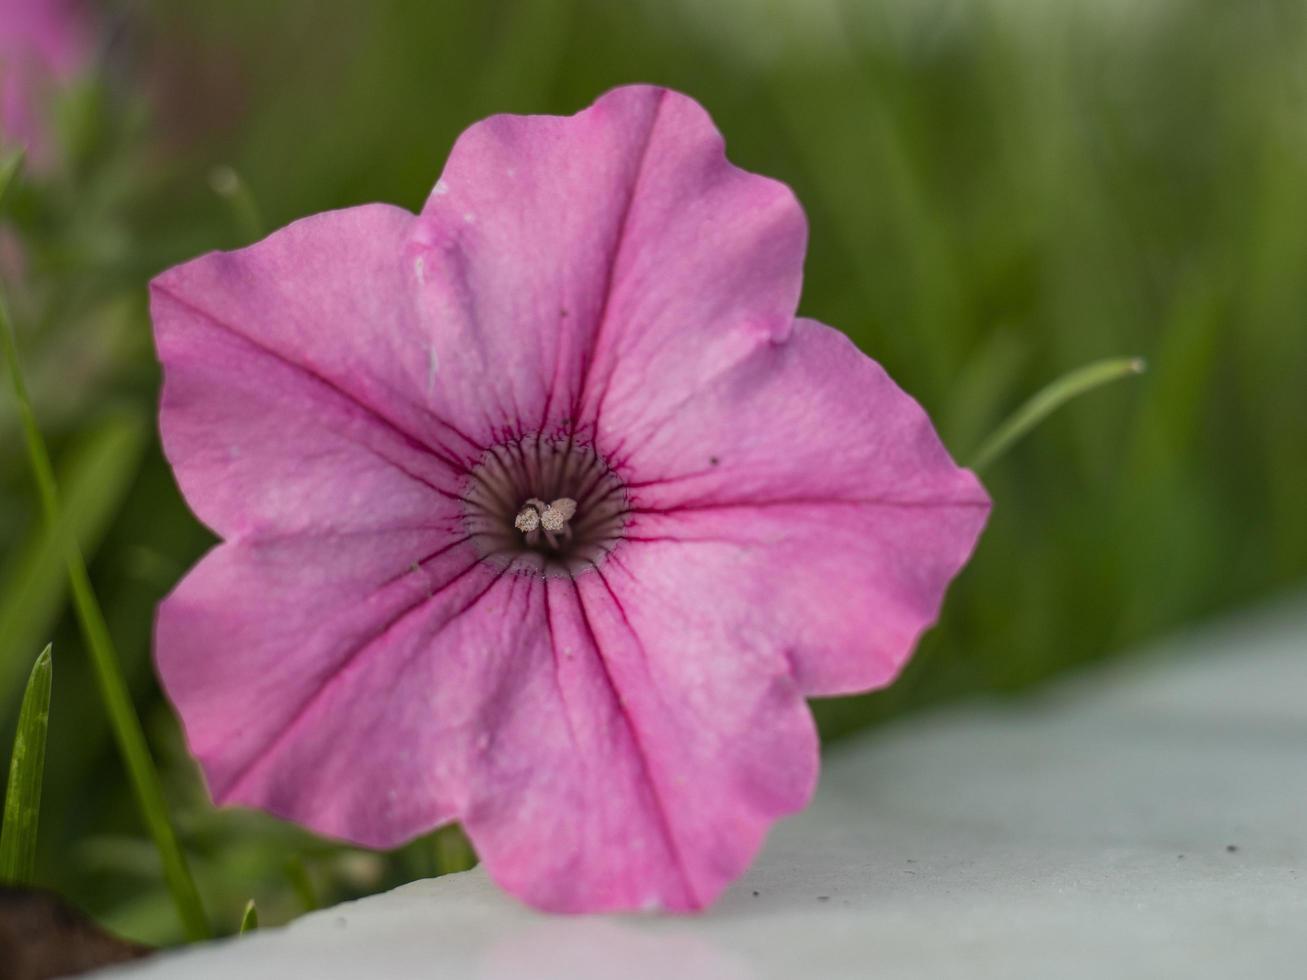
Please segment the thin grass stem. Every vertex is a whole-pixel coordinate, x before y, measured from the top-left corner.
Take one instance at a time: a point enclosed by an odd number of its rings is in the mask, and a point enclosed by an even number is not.
[[[1054,381],[1033,395],[992,433],[974,454],[969,465],[972,470],[979,473],[1005,454],[1022,438],[1063,405],[1080,395],[1118,379],[1143,373],[1147,366],[1141,358],[1120,358],[1098,361],[1075,370]]]
[[[195,941],[212,935],[198,891],[170,820],[158,775],[150,755],[141,724],[130,699],[109,630],[93,590],[81,551],[62,517],[52,463],[33,410],[18,357],[16,341],[3,294],[0,289],[0,347],[7,362],[29,459],[46,524],[59,535],[75,608],[113,732],[123,758],[137,802],[162,859],[165,877],[187,937]],[[0,165],[0,203],[18,167],[16,162]]]

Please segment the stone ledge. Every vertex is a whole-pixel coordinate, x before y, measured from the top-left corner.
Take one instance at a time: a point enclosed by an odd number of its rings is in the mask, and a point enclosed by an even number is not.
[[[102,975],[118,978],[470,978],[673,978],[683,980],[805,976],[899,978],[1302,977],[1307,963],[1307,600],[1299,599],[1168,642],[1160,649],[1022,702],[966,706],[912,719],[838,746],[827,755],[818,798],[807,812],[777,828],[753,870],[705,917],[554,918],[533,913],[497,891],[480,870],[405,887],[306,916],[285,928],[182,951]]]

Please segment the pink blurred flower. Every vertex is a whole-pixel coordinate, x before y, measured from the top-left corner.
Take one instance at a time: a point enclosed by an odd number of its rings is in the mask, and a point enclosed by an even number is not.
[[[387,848],[448,821],[461,820],[495,881],[532,904],[554,911],[705,907],[748,865],[772,822],[805,806],[817,776],[818,742],[804,697],[866,690],[889,683],[936,614],[948,582],[965,562],[988,514],[980,483],[950,460],[921,409],[838,331],[795,316],[806,236],[804,215],[786,186],[730,166],[713,123],[694,100],[654,87],[626,87],[571,118],[495,116],[465,131],[420,216],[380,204],[311,216],[240,252],[202,256],[155,279],[152,314],[165,375],[161,420],[165,449],[194,511],[224,538],[160,607],[157,664],[218,802],[254,805],[341,839]]]
[[[27,147],[31,163],[38,167],[47,162],[51,150],[46,101],[51,87],[68,81],[84,68],[90,55],[90,44],[79,5],[69,0],[0,0],[0,146],[19,144]]]

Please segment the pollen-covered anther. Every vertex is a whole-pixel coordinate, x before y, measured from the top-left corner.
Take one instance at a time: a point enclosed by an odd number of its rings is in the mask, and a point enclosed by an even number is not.
[[[540,523],[546,531],[557,533],[565,529],[577,510],[577,504],[574,499],[564,497],[555,500],[546,507],[540,515]]]
[[[538,530],[541,525],[541,512],[534,501],[528,501],[515,517],[514,525],[517,530],[527,534]]]

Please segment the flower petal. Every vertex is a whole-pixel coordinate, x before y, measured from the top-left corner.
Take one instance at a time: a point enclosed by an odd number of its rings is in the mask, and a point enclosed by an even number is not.
[[[287,533],[429,525],[454,513],[462,470],[476,451],[422,400],[422,381],[429,353],[413,306],[402,251],[414,218],[400,209],[377,205],[323,214],[294,223],[254,246],[231,253],[211,253],[162,274],[152,282],[152,311],[165,380],[161,409],[163,445],[189,503],[202,519],[224,537],[256,532]]]
[[[845,693],[882,686],[892,680],[938,612],[947,585],[968,558],[988,514],[988,498],[975,476],[953,464],[921,408],[840,333],[813,321],[799,321],[787,342],[762,342],[700,389],[678,384],[652,392],[638,408],[647,417],[640,426],[630,420],[622,468],[632,474],[633,516],[627,530],[634,546],[622,555],[637,577],[674,566],[687,594],[701,597],[705,613],[721,617],[726,631],[789,651],[800,687],[809,695]]]
[[[577,425],[592,432],[608,401],[627,397],[635,388],[674,377],[701,379],[705,355],[737,349],[750,334],[781,335],[789,329],[799,293],[807,224],[787,186],[734,168],[725,159],[722,139],[701,106],[683,95],[647,85],[616,89],[573,117],[495,115],[463,133],[418,221],[411,254],[423,291],[423,312],[442,328],[434,334],[441,389],[451,404],[476,405],[477,415],[459,422],[471,431],[500,434]]]
[[[686,910],[704,907],[747,867],[772,821],[805,805],[812,791],[817,771],[817,740],[810,716],[782,657],[763,655],[718,632],[714,623],[681,618],[689,610],[673,576],[638,584],[608,563],[602,571],[568,579],[526,580],[545,605],[548,629],[519,651],[521,669],[548,683],[519,687],[522,697],[508,705],[472,773],[473,789],[464,823],[493,878],[535,906],[556,911],[604,911],[658,908]],[[668,622],[682,623],[687,629],[669,634]]]
[[[256,805],[322,833],[377,847],[390,847],[450,819],[464,806],[468,748],[495,720],[486,717],[488,693],[516,683],[515,651],[526,628],[509,599],[512,582],[484,563],[469,547],[443,533],[404,530],[329,537],[238,541],[221,544],[202,561],[161,605],[156,630],[157,663],[165,689],[184,720],[189,747],[201,763],[216,802]]]
[[[158,667],[217,802],[254,805],[333,837],[388,848],[451,819],[462,819],[492,875],[506,888],[537,907],[560,911],[703,907],[745,869],[773,819],[802,807],[811,793],[817,766],[816,733],[784,660],[733,649],[734,639],[703,632],[688,645],[664,643],[661,622],[686,614],[673,579],[652,582],[630,603],[616,600],[612,587],[634,590],[618,567],[574,581],[498,572],[434,535],[417,543],[410,532],[369,533],[332,539],[247,540],[220,545],[164,600],[157,625]],[[424,563],[409,561],[415,545],[436,549]]]

